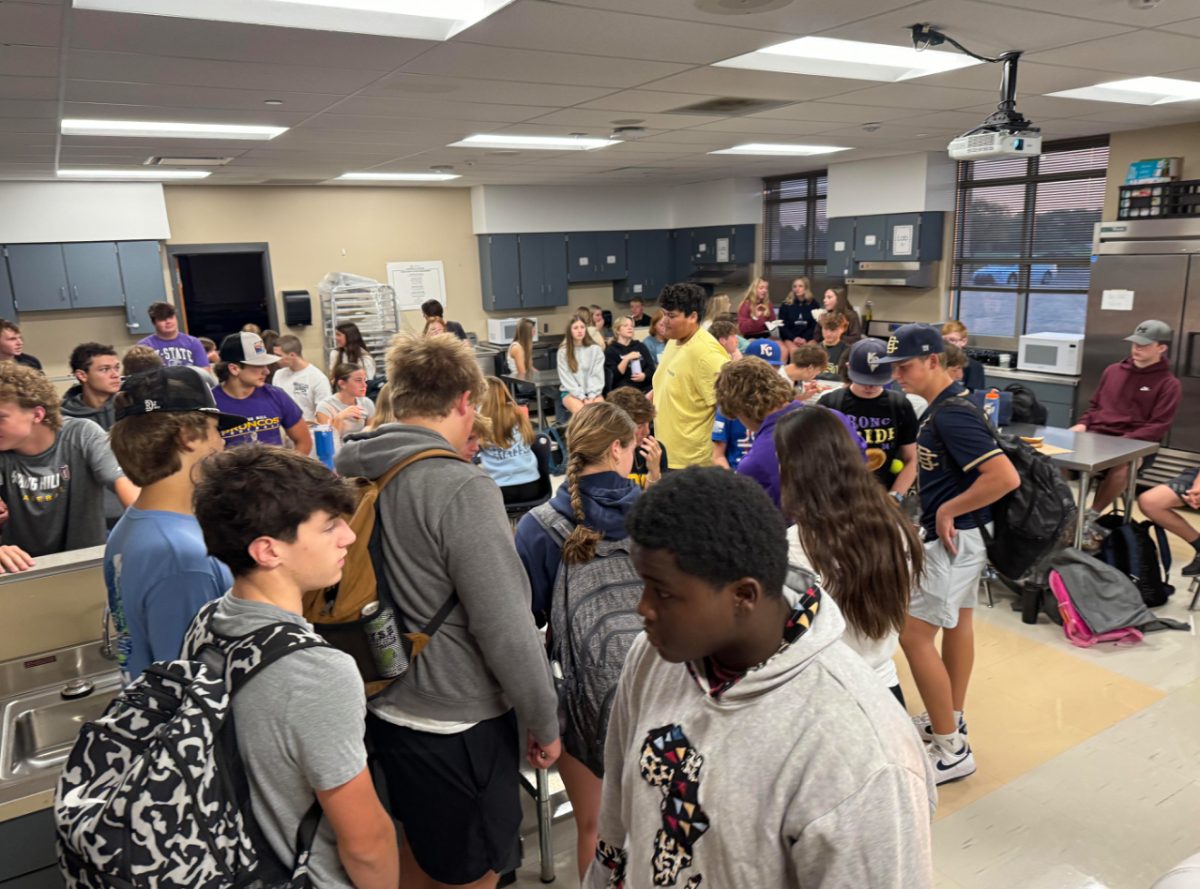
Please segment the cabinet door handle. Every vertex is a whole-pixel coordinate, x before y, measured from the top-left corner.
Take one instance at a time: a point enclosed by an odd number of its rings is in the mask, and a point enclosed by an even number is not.
[[[78,285],[72,285],[73,296],[76,300],[79,298],[78,289]]]
[[[59,290],[60,292],[60,301],[66,301],[67,299],[66,290],[65,286],[60,286]]]

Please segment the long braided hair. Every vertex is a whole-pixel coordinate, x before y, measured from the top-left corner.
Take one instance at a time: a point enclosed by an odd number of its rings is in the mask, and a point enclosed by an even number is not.
[[[615,440],[626,448],[636,437],[636,424],[626,412],[612,403],[598,402],[586,405],[572,417],[567,428],[567,443],[570,456],[566,467],[566,479],[576,526],[561,546],[562,559],[568,565],[585,563],[594,558],[597,545],[603,538],[603,533],[587,526],[579,479],[585,469],[602,466]]]

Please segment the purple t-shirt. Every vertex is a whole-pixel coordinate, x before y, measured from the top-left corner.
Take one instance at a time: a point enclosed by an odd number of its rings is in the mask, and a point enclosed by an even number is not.
[[[219,385],[212,390],[218,408],[223,412],[247,418],[245,423],[221,433],[227,448],[254,442],[271,445],[283,445],[283,430],[290,428],[303,419],[302,411],[292,398],[280,388],[268,384],[254,390],[252,394],[242,399],[233,398]]]
[[[168,340],[159,338],[156,334],[149,335],[138,342],[138,345],[148,346],[158,353],[166,366],[192,366],[206,368],[211,365],[206,352],[199,339],[179,331],[175,338]]]
[[[766,417],[760,429],[755,434],[753,442],[737,467],[736,472],[755,480],[765,489],[777,507],[780,505],[780,469],[773,436],[774,427],[779,420],[793,410],[818,408],[798,402],[793,402]],[[850,418],[838,411],[820,407],[838,416],[863,454],[865,462],[866,443],[857,433],[857,428]]]

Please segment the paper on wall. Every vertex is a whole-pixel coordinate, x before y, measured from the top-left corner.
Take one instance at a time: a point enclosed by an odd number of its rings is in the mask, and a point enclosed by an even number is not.
[[[723,263],[730,261],[730,238],[717,238],[715,242],[715,261]]]
[[[1101,310],[1113,311],[1132,311],[1135,291],[1123,289],[1102,290]]]
[[[892,254],[898,256],[910,256],[913,252],[914,228],[913,224],[895,225],[892,230]]]
[[[444,309],[448,312],[445,283],[444,266],[443,261],[417,261],[387,263],[388,280],[395,293],[395,300],[398,311],[415,311],[420,309],[422,303],[430,299],[436,299],[442,303]]]

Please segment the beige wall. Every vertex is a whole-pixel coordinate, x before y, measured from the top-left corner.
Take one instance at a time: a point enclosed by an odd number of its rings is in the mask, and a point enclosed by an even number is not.
[[[1200,179],[1200,122],[1174,126],[1116,132],[1110,136],[1110,156],[1103,218],[1106,222],[1116,220],[1119,197],[1119,186],[1124,183],[1129,164],[1140,159],[1167,157],[1180,157],[1184,159],[1180,179]]]

